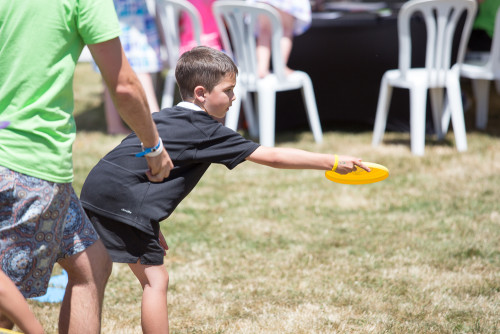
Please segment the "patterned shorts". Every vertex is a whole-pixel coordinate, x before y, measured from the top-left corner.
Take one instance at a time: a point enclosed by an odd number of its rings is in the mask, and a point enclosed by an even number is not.
[[[45,294],[54,264],[61,259],[69,257],[83,251],[98,240],[98,236],[86,215],[70,183],[56,183],[47,181],[21,174],[0,166],[0,265],[2,269],[14,282],[25,297],[37,297]]]

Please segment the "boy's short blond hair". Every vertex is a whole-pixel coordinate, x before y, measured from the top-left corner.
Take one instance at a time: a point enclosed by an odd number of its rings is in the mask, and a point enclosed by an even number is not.
[[[193,97],[194,90],[196,86],[204,86],[209,92],[228,75],[236,77],[238,73],[238,69],[229,56],[222,52],[212,48],[203,46],[199,46],[182,54],[177,63],[175,71],[175,75],[182,99],[185,100]]]

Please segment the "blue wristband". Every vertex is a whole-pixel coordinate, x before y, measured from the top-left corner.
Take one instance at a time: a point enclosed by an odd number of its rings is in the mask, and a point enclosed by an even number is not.
[[[159,140],[156,146],[149,148],[143,149],[143,151],[136,154],[135,156],[138,157],[142,157],[148,155],[148,154],[156,152],[162,148],[162,141],[160,137]]]

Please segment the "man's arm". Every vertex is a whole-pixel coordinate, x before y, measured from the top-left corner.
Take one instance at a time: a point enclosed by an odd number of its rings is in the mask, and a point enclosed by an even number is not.
[[[264,165],[276,168],[289,169],[306,169],[329,170],[333,168],[335,161],[335,155],[331,154],[327,154],[315,153],[292,148],[279,148],[261,146],[245,159],[247,160]],[[357,166],[367,171],[371,170],[363,164],[359,158],[347,156],[339,155],[338,158],[339,163],[335,171],[340,174],[346,174],[352,172],[355,168]]]
[[[151,116],[145,93],[135,73],[128,62],[122,48],[119,38],[114,39],[101,43],[88,45],[90,51],[95,61],[99,68],[104,81],[107,86],[114,103],[121,117],[131,128],[137,135],[145,147],[152,147],[156,146],[159,140],[159,135]],[[150,169],[147,174],[149,179],[155,183],[161,181],[169,175],[170,171],[173,167],[173,163],[165,149],[161,154],[155,157],[146,157]]]

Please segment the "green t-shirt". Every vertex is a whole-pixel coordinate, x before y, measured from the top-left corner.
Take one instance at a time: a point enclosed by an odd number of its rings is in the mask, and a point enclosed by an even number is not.
[[[486,31],[488,35],[492,38],[493,36],[496,15],[498,10],[500,6],[500,0],[485,0],[484,2],[480,3],[477,16],[473,25],[473,29],[480,29]]]
[[[120,35],[120,27],[112,0],[25,0],[21,2],[12,0],[0,0],[0,121],[10,121],[10,125],[0,131],[0,165],[24,174],[53,182],[66,183],[73,181],[72,146],[76,131],[73,115],[74,104],[73,89],[74,70],[84,45],[105,42]]]

